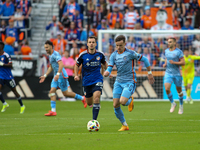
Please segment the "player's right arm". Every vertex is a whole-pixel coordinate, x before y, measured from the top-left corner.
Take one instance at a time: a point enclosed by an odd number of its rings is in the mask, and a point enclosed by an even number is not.
[[[194,60],[200,60],[200,56],[192,55],[191,54],[191,59]]]
[[[112,71],[113,65],[114,67],[115,62],[114,59],[115,61],[114,56],[115,58],[115,53],[112,53],[109,59],[109,63],[107,69],[104,73],[104,77],[106,77],[110,76],[110,75]]]
[[[81,54],[77,60],[76,64],[74,68],[74,75],[75,73],[74,79],[75,81],[79,81],[80,79],[78,75],[79,68],[82,64],[83,62],[82,56]]]
[[[45,82],[44,81],[45,79],[53,70],[52,66],[50,65],[47,71],[44,75],[40,77],[40,79],[39,83]]]

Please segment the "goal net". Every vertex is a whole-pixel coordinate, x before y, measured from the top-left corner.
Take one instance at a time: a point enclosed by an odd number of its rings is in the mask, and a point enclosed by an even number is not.
[[[200,55],[200,30],[159,30],[161,31],[156,30],[152,31],[153,30],[99,30],[98,35],[98,50],[102,51],[105,55],[108,63],[109,62],[109,58],[112,52],[115,51],[115,44],[114,39],[119,35],[124,35],[126,38],[126,48],[130,49],[147,57],[151,65],[153,76],[154,74],[155,82],[152,86],[148,81],[146,68],[143,63],[135,60],[135,69],[137,77],[137,87],[135,92],[133,95],[135,99],[140,100],[168,100],[165,90],[164,85],[164,78],[165,70],[162,66],[164,63],[165,58],[164,51],[168,47],[167,40],[170,37],[175,37],[177,42],[177,47],[183,51],[188,48],[191,55]],[[195,77],[193,82],[191,95],[194,100],[198,100],[200,93],[200,61],[195,61]],[[112,72],[113,78],[104,78],[104,85],[102,99],[112,99],[112,93],[113,85],[115,81],[117,72],[116,68],[114,67]],[[178,95],[174,84],[172,84],[171,90],[173,94],[174,99],[178,99]],[[186,95],[185,86],[182,86],[184,95],[184,99]]]

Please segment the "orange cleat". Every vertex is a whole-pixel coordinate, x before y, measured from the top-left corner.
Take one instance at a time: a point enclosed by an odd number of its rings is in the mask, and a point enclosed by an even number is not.
[[[122,127],[117,131],[122,131],[129,130],[129,127],[127,126],[122,125]]]
[[[132,95],[131,99],[132,97],[132,100],[128,106],[128,111],[131,112],[133,110],[134,106],[134,97]]]
[[[56,112],[50,111],[48,112],[50,113],[46,113],[45,116],[56,116],[58,114]]]
[[[87,104],[85,96],[84,95],[84,100],[83,98],[82,102],[84,106],[85,109],[87,106]]]

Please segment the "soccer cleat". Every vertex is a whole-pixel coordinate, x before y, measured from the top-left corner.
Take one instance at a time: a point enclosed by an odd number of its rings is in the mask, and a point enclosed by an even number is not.
[[[87,106],[87,104],[85,96],[84,95],[84,100],[83,98],[82,102],[84,106],[85,109]]]
[[[188,104],[188,100],[189,102],[188,98],[183,102],[186,104]]]
[[[5,112],[6,110],[9,106],[8,102],[6,105],[3,105],[1,112]]]
[[[127,126],[122,125],[122,127],[117,131],[122,131],[129,130],[129,127]]]
[[[133,110],[134,106],[134,97],[133,96],[131,97],[132,99],[129,105],[128,106],[128,111],[131,112]]]
[[[20,114],[23,114],[25,110],[25,105],[23,105],[20,109]]]
[[[171,106],[170,113],[174,112],[176,105],[177,107],[176,103],[172,103]]]
[[[189,102],[191,104],[193,104],[193,99],[191,98]]]
[[[183,106],[180,106],[179,109],[178,114],[183,114]]]
[[[45,116],[56,116],[58,114],[56,112],[50,111],[48,112],[50,113],[46,113]]]

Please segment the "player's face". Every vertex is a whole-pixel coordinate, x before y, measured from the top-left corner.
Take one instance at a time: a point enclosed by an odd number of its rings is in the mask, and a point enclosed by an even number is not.
[[[185,56],[188,56],[189,55],[189,51],[187,50],[185,50],[184,53]]]
[[[47,54],[51,54],[52,50],[52,46],[48,44],[45,44],[44,46],[47,53]]]
[[[172,39],[168,39],[168,44],[169,48],[173,48],[175,46],[176,42]]]
[[[122,40],[114,43],[116,44],[116,49],[120,52],[124,51],[125,47],[125,42]]]
[[[91,38],[90,40],[89,38],[87,43],[88,49],[93,50],[94,50],[97,44],[96,43],[95,39]]]

